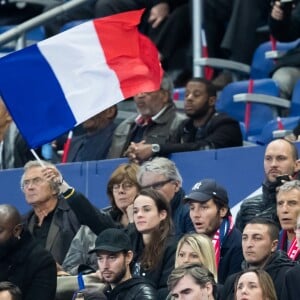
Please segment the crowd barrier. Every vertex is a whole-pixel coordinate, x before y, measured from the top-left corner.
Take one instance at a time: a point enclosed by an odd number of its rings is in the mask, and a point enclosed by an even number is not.
[[[263,161],[265,146],[255,146],[253,147],[243,147],[191,152],[179,153],[169,156],[176,164],[183,178],[183,187],[187,193],[195,183],[204,178],[214,178],[227,189],[229,196],[231,208],[236,205],[260,186],[264,178]],[[107,160],[77,163],[59,164],[58,166],[67,182],[86,195],[95,206],[102,208],[109,205],[108,199],[106,195],[106,185],[110,175],[115,168],[122,162],[127,162],[127,159],[115,159],[111,160]],[[23,170],[21,169],[0,170],[1,203],[9,203],[15,205],[23,214],[30,209],[26,202],[23,194],[20,188],[20,181]],[[300,148],[300,143],[297,143],[298,152]]]

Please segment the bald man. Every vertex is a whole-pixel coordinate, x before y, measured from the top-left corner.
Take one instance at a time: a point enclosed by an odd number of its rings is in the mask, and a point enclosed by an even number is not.
[[[23,295],[23,300],[31,300],[35,299],[52,300],[55,298],[56,288],[56,265],[52,255],[41,246],[34,241],[30,233],[26,230],[21,222],[21,216],[15,207],[5,204],[0,204],[0,282],[4,281],[8,281],[19,287]]]
[[[264,165],[265,179],[262,185],[262,194],[246,199],[242,204],[236,220],[236,225],[241,232],[243,231],[245,224],[255,216],[257,216],[272,219],[280,226],[277,216],[276,209],[276,191],[279,186],[284,183],[279,176],[286,175],[288,179],[295,179],[298,177],[298,173],[300,169],[300,162],[298,158],[298,154],[297,149],[293,143],[284,139],[278,139],[269,143],[266,148],[264,156]]]

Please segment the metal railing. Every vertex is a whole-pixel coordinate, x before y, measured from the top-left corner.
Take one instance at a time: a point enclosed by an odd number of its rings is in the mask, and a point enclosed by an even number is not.
[[[69,11],[82,5],[88,1],[85,0],[73,0],[55,7],[54,8],[35,17],[21,24],[16,26],[0,35],[0,45],[3,45],[13,40],[17,40],[16,46],[16,50],[24,48],[26,45],[26,41],[25,34],[32,29],[45,24],[46,22],[50,21],[59,15]],[[29,3],[32,0],[28,0]]]

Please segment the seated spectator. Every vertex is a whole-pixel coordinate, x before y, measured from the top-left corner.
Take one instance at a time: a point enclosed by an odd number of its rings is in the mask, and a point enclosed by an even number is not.
[[[275,1],[271,13],[269,20],[269,24],[271,33],[279,42],[290,42],[300,38],[299,20],[300,22],[300,4],[298,1],[281,5],[281,1]],[[277,60],[274,70],[272,72],[272,78],[278,82],[281,91],[281,95],[283,98],[290,99],[295,84],[300,77],[300,65],[299,61],[300,57],[300,45],[289,51]]]
[[[257,269],[248,270],[241,273],[236,280],[235,287],[235,300],[240,300],[244,299],[251,300],[276,300],[278,299],[276,295],[275,288],[272,280],[268,273],[263,270]]]
[[[165,75],[162,81],[160,90],[152,92],[141,93],[135,96],[134,99],[139,115],[131,117],[123,121],[115,130],[111,147],[109,151],[108,158],[115,158],[124,156],[131,142],[138,143],[144,140],[149,144],[155,144],[174,143],[179,141],[178,132],[178,128],[184,118],[183,116],[176,111],[176,107],[172,99],[173,84],[167,76]]]
[[[131,213],[133,200],[137,195],[140,188],[136,176],[138,170],[138,166],[134,164],[129,164],[125,163],[116,168],[110,177],[107,186],[107,194],[111,204],[111,208],[107,212],[112,219],[122,227],[127,227],[129,223],[129,217],[127,211]],[[97,236],[86,226],[82,225],[72,241],[69,249],[62,265],[64,271],[72,275],[77,275],[79,266],[83,270],[84,266],[88,269],[96,271],[98,268],[97,259],[95,253],[89,254],[89,250],[94,249],[95,241]]]
[[[300,277],[300,266],[298,262],[292,269],[291,269],[287,271],[283,285],[282,298],[285,299],[294,300],[298,300],[300,292],[300,287],[299,283]],[[298,248],[300,248],[300,213],[298,210],[297,219],[297,224],[295,229]]]
[[[205,299],[217,300],[217,289],[213,274],[207,269],[198,264],[185,264],[178,267],[173,270],[168,279],[168,285],[172,299],[188,299],[207,300]]]
[[[152,161],[148,161],[142,164],[137,174],[137,180],[142,188],[151,188],[160,192],[161,192],[169,203],[171,208],[172,219],[175,229],[175,233],[179,238],[185,233],[192,232],[194,229],[192,222],[189,215],[189,207],[181,202],[185,195],[185,193],[182,187],[182,178],[175,164],[170,160],[166,158],[156,157]]]
[[[136,277],[131,273],[130,266],[134,256],[132,244],[128,235],[123,230],[111,228],[112,229],[107,229],[100,233],[96,240],[94,249],[90,252],[96,253],[98,261],[100,279],[108,284],[104,289],[104,293],[108,300],[121,299],[134,299],[138,300],[142,299],[157,300],[157,294],[156,290],[150,281],[148,282],[144,277]]]
[[[117,106],[115,105],[97,114],[91,118],[82,123],[82,126],[85,131],[85,133],[81,135],[73,137],[70,145],[70,149],[67,155],[67,162],[77,162],[84,161],[101,160],[106,159],[111,144],[113,133],[116,127],[114,120],[117,115]]]
[[[190,205],[190,216],[194,225],[194,229],[198,233],[204,234],[211,238],[214,246],[216,263],[218,270],[218,282],[223,284],[226,278],[230,275],[241,270],[241,263],[243,259],[241,244],[241,234],[234,226],[229,206],[228,205],[229,201],[226,190],[213,179],[203,179],[194,185],[189,194],[183,200]]]
[[[263,39],[268,40],[268,35],[259,37],[257,33],[257,28],[262,25],[266,25],[268,16],[270,4],[270,0],[234,0],[230,1],[224,0],[205,0],[203,3],[203,9],[205,12],[203,16],[203,20],[206,36],[209,57],[226,58],[243,63],[250,64],[257,44]],[[228,72],[224,71],[212,81],[220,90],[227,84],[232,81],[232,75]]]
[[[0,282],[0,300],[22,300],[22,294],[21,290],[17,286],[10,282],[5,281],[1,281],[3,282]]]
[[[287,298],[282,297],[282,284],[288,270],[289,270],[294,266],[294,262],[289,259],[285,252],[278,250],[276,251],[278,244],[278,239],[279,229],[274,221],[262,218],[254,218],[246,224],[242,236],[242,244],[244,260],[242,266],[244,270],[263,269],[269,274],[275,286],[277,297],[280,300],[287,300]],[[241,273],[235,273],[227,278],[224,285],[222,293],[222,299],[230,300],[234,300],[234,283]]]
[[[300,260],[300,249],[297,244],[296,234],[294,230],[297,224],[297,215],[300,209],[300,180],[295,180],[293,181],[287,182],[280,186],[276,197],[277,201],[277,212],[280,223],[282,229],[280,233],[279,249],[286,251],[290,259],[295,260]]]
[[[255,196],[244,200],[241,206],[236,219],[236,227],[242,232],[246,223],[254,217],[262,217],[271,219],[279,225],[276,209],[276,189],[283,183],[277,179],[278,176],[287,175],[296,179],[300,167],[298,157],[298,151],[294,144],[284,139],[279,139],[270,142],[267,146],[264,155],[264,167],[265,179],[262,185],[262,192]]]
[[[171,215],[169,206],[167,201],[161,193],[153,189],[142,189],[139,194],[135,199],[133,203],[133,220],[134,224],[131,222],[125,230],[130,237],[135,255],[133,262],[133,275],[139,275],[151,280],[158,291],[158,295],[157,299],[165,299],[167,295],[167,278],[171,271],[174,265],[177,240],[173,235]],[[100,214],[85,197],[75,197],[69,199],[69,203],[73,210],[80,219],[82,223],[88,225],[97,235],[105,229],[118,226],[110,222],[110,217]]]
[[[30,300],[37,299],[52,300],[55,298],[56,284],[56,269],[55,262],[51,254],[42,247],[34,240],[29,232],[25,229],[20,215],[16,208],[10,205],[0,204],[0,226],[1,230],[0,243],[0,282],[8,281],[19,287],[22,292],[22,300]]]
[[[215,254],[212,242],[209,237],[203,234],[191,233],[192,234],[187,234],[182,237],[179,241],[177,246],[175,264],[175,268],[184,264],[191,263],[199,263],[206,267],[213,275],[216,283],[217,281],[217,270],[216,265]]]
[[[24,172],[21,178],[21,188],[24,193],[26,201],[33,209],[24,216],[24,221],[29,230],[40,245],[51,252],[59,267],[62,263],[73,238],[80,227],[80,223],[78,219],[71,209],[67,201],[64,197],[60,196],[62,189],[68,190],[69,187],[64,184],[61,174],[58,180],[53,178],[53,170],[60,174],[58,171],[54,165],[45,161],[29,161],[24,167]],[[71,195],[65,194],[66,198]]]
[[[34,158],[26,142],[23,138],[19,132],[8,111],[1,97],[0,98],[0,169],[16,168],[23,167],[25,163]],[[36,151],[39,153],[39,150]]]
[[[138,143],[132,142],[127,152],[129,158],[139,162],[146,160],[153,156],[158,155],[164,156],[176,152],[203,150],[229,147],[242,146],[243,142],[242,134],[240,128],[239,123],[224,113],[219,113],[215,111],[216,94],[216,90],[212,83],[202,78],[193,78],[188,81],[186,85],[186,90],[184,108],[188,119],[183,122],[179,128],[180,143],[176,143],[169,141],[162,143],[158,141],[154,144],[150,144],[145,141]]]

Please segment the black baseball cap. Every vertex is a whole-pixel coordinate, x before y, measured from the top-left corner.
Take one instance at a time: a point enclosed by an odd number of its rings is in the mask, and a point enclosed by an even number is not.
[[[99,251],[118,252],[132,250],[132,247],[131,242],[129,237],[124,230],[115,228],[110,228],[101,232],[98,236],[95,242],[95,248],[89,251],[89,253],[97,252]]]
[[[191,201],[205,202],[213,198],[217,198],[218,199],[227,207],[229,202],[228,198],[227,191],[221,186],[213,179],[203,179],[195,184],[192,188],[189,194],[184,197],[184,201],[185,203]]]

